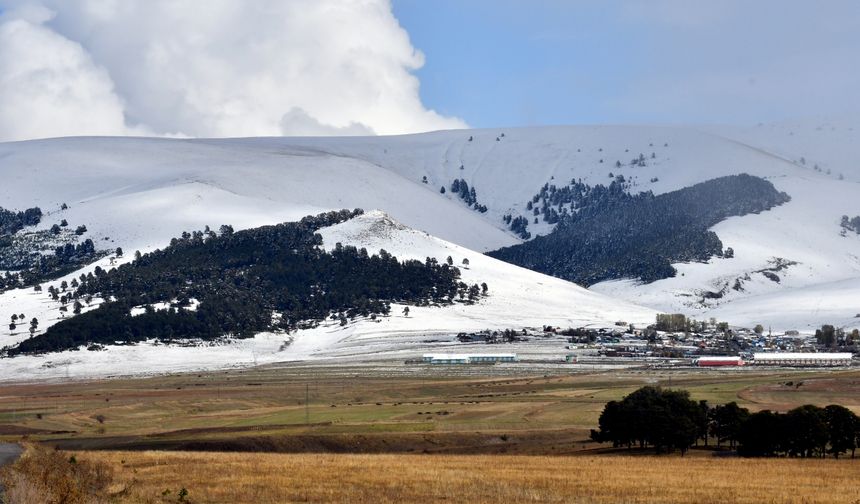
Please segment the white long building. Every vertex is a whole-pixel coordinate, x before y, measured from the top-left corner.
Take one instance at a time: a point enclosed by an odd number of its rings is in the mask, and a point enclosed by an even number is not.
[[[422,362],[432,364],[491,364],[499,362],[517,362],[517,355],[513,353],[504,353],[502,354],[426,354],[422,356]]]
[[[753,353],[752,365],[788,366],[847,366],[851,365],[853,356],[851,353],[795,353],[776,352],[772,353]]]

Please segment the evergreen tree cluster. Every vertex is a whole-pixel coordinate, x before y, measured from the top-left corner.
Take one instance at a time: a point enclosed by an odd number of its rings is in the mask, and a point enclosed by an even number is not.
[[[671,452],[678,450],[683,454],[695,443],[697,438],[704,434],[707,423],[707,413],[701,404],[690,399],[688,392],[677,390],[664,390],[658,387],[646,386],[630,394],[620,401],[611,401],[606,404],[599,418],[599,430],[590,432],[592,439],[599,442],[612,442],[614,447],[638,445],[640,448],[653,447],[659,452]]]
[[[465,343],[482,342],[488,344],[493,344],[512,343],[520,341],[524,341],[527,334],[527,330],[516,330],[512,329],[496,330],[485,329],[481,331],[468,333],[464,332],[458,333],[457,338],[461,343]]]
[[[540,217],[545,223],[554,224],[571,219],[576,214],[588,207],[600,207],[635,198],[628,191],[630,185],[623,175],[612,176],[613,181],[608,185],[599,184],[591,187],[580,179],[573,179],[567,186],[559,187],[553,184],[546,183],[541,189],[526,205],[527,210],[531,211],[534,217]]]
[[[613,181],[607,186],[600,184],[593,186],[584,183],[580,180],[572,179],[569,185],[561,187],[547,183],[526,204],[526,209],[533,215],[535,225],[541,220],[553,225],[569,219],[583,208],[592,205],[603,205],[632,197],[627,191],[629,184],[623,175],[613,176]],[[509,214],[503,217],[504,221],[515,234],[526,240],[531,239],[531,233],[526,230],[530,220],[523,216],[514,217]]]
[[[503,221],[508,225],[511,231],[521,238],[527,240],[531,238],[531,233],[527,230],[528,224],[528,219],[522,216],[513,217],[509,213],[503,217]]]
[[[683,314],[675,314],[657,313],[656,318],[655,329],[667,332],[674,332],[685,331],[688,327],[688,318]]]
[[[450,189],[452,193],[456,194],[469,206],[482,213],[487,212],[487,206],[480,204],[477,200],[477,194],[474,186],[470,188],[466,180],[464,179],[455,179],[452,183]]]
[[[88,239],[77,245],[67,244],[56,249],[63,252],[53,255],[29,254],[22,258],[28,261],[22,264],[14,263],[26,268],[19,271],[6,271],[0,278],[0,292],[7,289],[28,287],[33,286],[45,281],[66,275],[105,256],[108,252],[96,250],[92,241]]]
[[[846,349],[860,343],[860,330],[855,329],[847,333],[844,329],[835,327],[830,324],[825,324],[815,331],[815,338],[817,343],[823,347],[832,349],[839,348]]]
[[[37,231],[14,235],[0,235],[0,270],[7,270],[0,278],[0,291],[13,288],[22,288],[65,275],[95,261],[109,253],[97,250],[93,241],[88,239],[76,244],[77,237],[86,232],[86,226],[80,226],[84,231],[72,233],[68,231],[54,233],[50,231]]]
[[[5,235],[14,234],[25,227],[34,226],[40,223],[43,214],[39,206],[16,212],[0,208],[0,236]]]
[[[823,408],[812,405],[804,405],[783,413],[766,410],[754,413],[746,413],[737,430],[738,453],[744,456],[759,457],[781,456],[798,457],[823,457],[828,454],[838,458],[843,453],[850,452],[853,459],[860,439],[860,419],[851,411],[841,405],[830,405]]]
[[[833,404],[823,408],[811,405],[800,406],[782,414],[768,410],[752,413],[733,402],[711,408],[705,400],[697,402],[689,398],[688,391],[664,390],[658,387],[646,386],[617,401],[607,402],[599,419],[599,430],[592,430],[591,438],[599,442],[610,442],[616,447],[654,448],[658,453],[679,450],[682,454],[701,439],[707,445],[712,438],[718,447],[725,443],[743,456],[823,457],[828,453],[837,458],[848,451],[853,458],[860,439],[860,418],[843,406]]]
[[[322,239],[317,230],[349,219],[363,212],[345,210],[305,218],[300,221],[234,232],[227,226],[222,226],[220,234],[210,231],[186,233],[163,250],[157,250],[110,271],[96,269],[95,274],[82,275],[79,286],[68,293],[68,301],[98,297],[108,300],[97,309],[63,321],[51,327],[43,334],[24,341],[8,354],[36,353],[76,348],[82,345],[128,343],[154,338],[163,340],[192,339],[212,340],[226,336],[248,337],[258,332],[309,327],[328,317],[343,319],[389,313],[389,303],[444,304],[475,298],[481,293],[480,287],[459,282],[460,271],[454,266],[429,258],[424,262],[413,260],[401,261],[384,250],[371,256],[366,249],[338,244],[330,253],[322,249]],[[151,307],[155,303],[170,303],[170,309],[156,310]],[[144,314],[131,316],[131,308],[145,306]],[[195,310],[188,309],[192,299],[200,301]]]
[[[671,332],[705,332],[710,324],[715,329],[725,331],[720,329],[721,325],[714,318],[709,322],[704,320],[700,321],[687,317],[683,314],[676,313],[672,314],[662,313],[657,313],[654,326],[648,326],[658,331]]]
[[[770,182],[745,174],[718,178],[675,191],[655,196],[649,191],[630,196],[617,179],[608,187],[585,188],[577,183],[567,187],[576,208],[575,212],[559,213],[559,224],[549,235],[537,237],[528,242],[490,252],[490,256],[531,269],[585,285],[590,285],[607,279],[634,278],[647,282],[674,276],[676,272],[671,264],[676,262],[707,261],[710,257],[723,255],[722,241],[708,229],[728,217],[760,212],[789,201],[789,196],[776,190]],[[559,193],[547,187],[547,209],[552,205],[552,194]]]
[[[843,230],[843,237],[847,231],[853,232],[860,235],[860,216],[856,216],[851,218],[847,215],[843,215],[841,219],[840,225]]]

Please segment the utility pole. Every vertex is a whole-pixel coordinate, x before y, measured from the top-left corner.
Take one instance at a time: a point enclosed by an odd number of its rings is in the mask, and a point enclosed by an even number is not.
[[[306,383],[306,398],[305,402],[306,418],[306,425],[309,425],[309,385],[310,384]]]

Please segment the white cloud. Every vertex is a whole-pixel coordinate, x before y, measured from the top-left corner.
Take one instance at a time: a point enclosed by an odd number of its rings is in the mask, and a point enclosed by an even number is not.
[[[17,104],[12,108],[0,107],[0,139],[25,138],[65,134],[125,134],[142,131],[163,135],[214,136],[369,134],[393,134],[466,126],[460,119],[444,117],[424,107],[418,94],[419,81],[411,72],[423,65],[423,55],[412,47],[407,33],[400,27],[387,0],[206,0],[54,0],[28,1],[0,0],[0,9],[7,9],[0,22],[0,105]]]
[[[284,135],[291,136],[305,135],[318,136],[360,136],[373,135],[374,131],[366,125],[356,122],[352,122],[345,126],[337,127],[323,124],[306,113],[302,108],[294,107],[281,117],[280,126],[281,131]]]
[[[17,140],[38,137],[65,136],[85,133],[91,135],[127,134],[131,131],[125,126],[121,102],[113,91],[111,80],[103,69],[96,66],[81,46],[37,24],[20,19],[0,24],[0,139]]]

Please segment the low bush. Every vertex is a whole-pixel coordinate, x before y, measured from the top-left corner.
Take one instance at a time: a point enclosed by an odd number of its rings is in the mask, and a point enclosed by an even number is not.
[[[98,461],[80,461],[68,454],[39,445],[30,445],[16,463],[4,469],[0,475],[0,480],[6,488],[3,503],[8,504],[95,504],[109,501],[108,489],[113,481],[113,471],[109,465]]]

